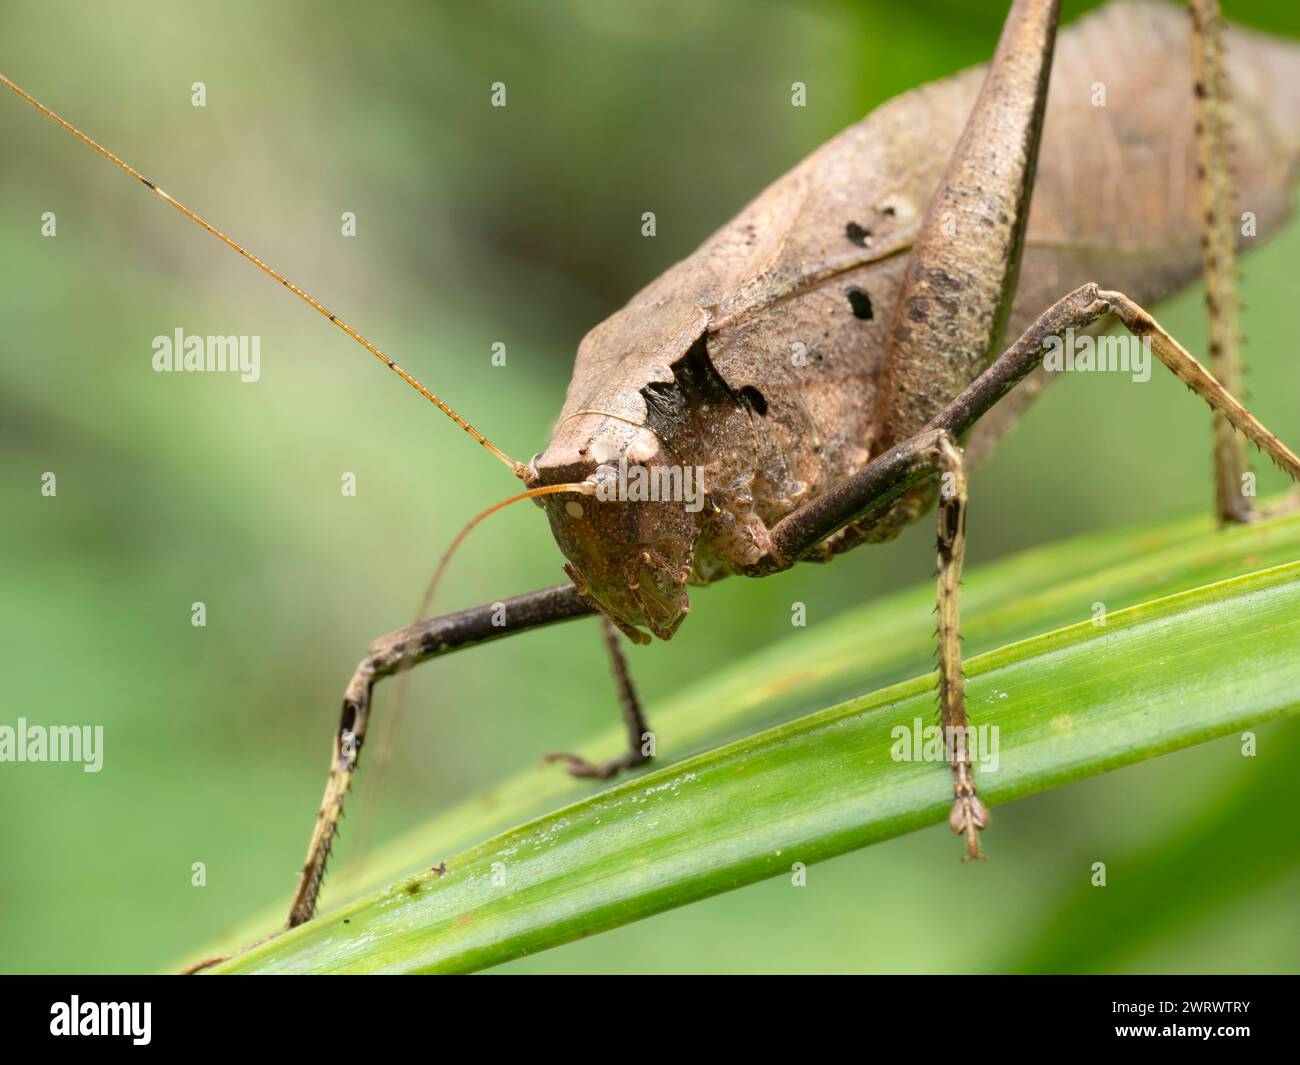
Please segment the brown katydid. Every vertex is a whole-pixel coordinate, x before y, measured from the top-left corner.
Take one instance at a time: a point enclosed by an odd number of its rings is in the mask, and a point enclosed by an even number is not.
[[[344,799],[366,735],[374,681],[432,656],[541,625],[601,612],[633,743],[627,755],[603,766],[567,759],[577,774],[602,777],[640,760],[641,717],[614,628],[637,640],[671,636],[687,612],[685,586],[733,574],[758,576],[895,535],[939,501],[940,700],[944,724],[964,726],[956,606],[964,540],[965,469],[1009,425],[1044,379],[1041,372],[1010,391],[1041,363],[1047,339],[1115,315],[1216,410],[1216,487],[1222,516],[1242,521],[1240,431],[1297,478],[1300,462],[1236,402],[1231,209],[1225,175],[1221,62],[1214,5],[1195,3],[1194,72],[1189,74],[1187,17],[1171,8],[1123,4],[1064,32],[1055,56],[1057,92],[1045,103],[1058,5],[1024,0],[1014,4],[988,80],[977,70],[894,100],[822,148],[583,341],[564,410],[548,448],[528,465],[510,459],[331,312],[262,263],[256,262],[400,374],[539,493],[574,582],[414,625],[375,643],[347,689],[327,788],[289,924],[310,919]],[[1238,190],[1266,232],[1285,214],[1296,147],[1295,106],[1272,98],[1300,66],[1293,49],[1236,34],[1231,49]],[[1139,307],[1191,281],[1204,264],[1209,280],[1217,383]],[[608,471],[703,471],[706,500],[605,498]],[[987,813],[976,798],[969,759],[960,745],[953,750],[954,822],[974,857]],[[1088,99],[1093,82],[1156,105],[1120,113]],[[1088,150],[1111,160],[1104,181],[1075,181],[1075,158]],[[1022,338],[996,361],[1004,333]],[[178,203],[114,157],[115,161],[178,208]]]

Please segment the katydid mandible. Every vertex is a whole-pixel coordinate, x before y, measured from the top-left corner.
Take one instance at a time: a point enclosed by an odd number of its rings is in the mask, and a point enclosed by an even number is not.
[[[959,586],[965,541],[966,474],[1044,386],[1044,356],[1060,338],[1119,321],[1214,410],[1216,509],[1224,522],[1253,517],[1240,488],[1248,439],[1298,482],[1300,460],[1241,405],[1234,274],[1236,203],[1249,203],[1260,234],[1276,228],[1286,215],[1300,140],[1300,49],[1234,30],[1225,56],[1217,0],[1192,0],[1190,17],[1169,5],[1117,3],[1057,35],[1059,0],[1013,0],[992,64],[897,97],[823,146],[582,341],[565,403],[547,448],[525,464],[505,454],[457,412],[321,303],[1,75],[3,83],[300,297],[377,357],[511,470],[546,513],[570,582],[409,626],[375,642],[347,686],[326,788],[288,924],[310,921],[370,720],[374,683],[432,657],[543,625],[599,613],[630,741],[625,755],[602,764],[554,754],[574,775],[603,779],[646,760],[644,719],[619,642],[671,638],[688,613],[687,588],[732,575],[761,576],[894,537],[937,505],[939,714],[950,738],[951,828],[965,838],[965,859],[981,858],[979,833],[988,823],[964,740],[967,723],[959,643]],[[1142,309],[1203,274],[1207,282],[1213,375]],[[1129,107],[1097,105],[1097,84]],[[1231,127],[1236,188],[1229,186],[1226,157]]]

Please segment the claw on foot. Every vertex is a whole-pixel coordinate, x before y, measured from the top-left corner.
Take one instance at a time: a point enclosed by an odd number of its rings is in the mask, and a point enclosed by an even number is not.
[[[980,848],[978,832],[988,826],[990,819],[987,809],[973,792],[966,795],[958,795],[949,816],[949,824],[954,833],[966,835],[966,850],[962,861],[985,860]]]

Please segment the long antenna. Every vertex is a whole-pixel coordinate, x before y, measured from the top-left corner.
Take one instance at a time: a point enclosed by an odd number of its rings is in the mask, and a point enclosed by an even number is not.
[[[135,178],[184,215],[292,292],[358,343],[445,414],[471,437],[510,469],[515,476],[523,481],[528,467],[505,454],[449,405],[343,320],[276,270],[158,187],[130,165],[44,105],[0,72],[0,82],[43,114]]]

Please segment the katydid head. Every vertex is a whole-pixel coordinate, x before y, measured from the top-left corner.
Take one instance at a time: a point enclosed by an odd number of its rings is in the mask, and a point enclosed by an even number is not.
[[[544,505],[557,543],[568,561],[564,568],[581,593],[636,643],[650,642],[644,629],[661,639],[670,639],[690,609],[686,587],[691,570],[694,522],[679,504],[609,501],[571,495],[545,497]]]
[[[650,641],[645,629],[660,639],[670,639],[689,611],[687,590],[702,504],[702,491],[682,490],[681,468],[667,463],[664,449],[652,432],[643,429],[636,433],[620,433],[617,444],[608,438],[590,440],[575,459],[558,461],[551,451],[532,460],[526,482],[531,486],[580,482],[588,491],[550,494],[536,499],[547,513],[556,542],[567,561],[564,568],[581,593],[629,637],[640,644]]]

